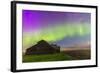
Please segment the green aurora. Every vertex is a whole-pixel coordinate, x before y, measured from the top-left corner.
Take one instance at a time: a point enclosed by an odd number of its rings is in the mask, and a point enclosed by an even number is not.
[[[69,24],[64,24],[63,26],[61,25],[51,27],[47,28],[40,29],[40,30],[36,32],[33,32],[29,33],[31,32],[27,33],[29,32],[23,33],[23,46],[26,48],[30,47],[30,46],[35,44],[39,41],[41,40],[45,40],[49,42],[54,42],[60,40],[61,40],[66,37],[73,37],[78,35],[79,36],[84,36],[90,33],[90,29],[89,25],[85,24],[77,24],[73,25]]]

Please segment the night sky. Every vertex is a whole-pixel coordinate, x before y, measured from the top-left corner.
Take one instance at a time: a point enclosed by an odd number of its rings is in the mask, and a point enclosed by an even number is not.
[[[86,13],[72,12],[63,12],[49,11],[45,11],[29,10],[23,10],[22,13],[22,17],[23,33],[23,49],[26,49],[31,46],[36,44],[38,41],[43,40],[47,41],[47,42],[56,44],[63,48],[75,45],[76,44],[82,44],[90,42],[90,35],[91,35],[90,33],[91,29],[90,31],[91,24],[90,26],[91,22],[91,15],[90,13]]]

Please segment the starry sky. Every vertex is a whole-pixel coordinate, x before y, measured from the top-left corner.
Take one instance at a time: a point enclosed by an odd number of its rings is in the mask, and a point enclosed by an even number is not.
[[[91,15],[90,13],[70,12],[65,12],[51,11],[47,11],[31,10],[23,10],[22,13],[22,21],[23,31],[22,29],[23,33],[23,49],[26,49],[31,46],[36,44],[38,41],[43,40],[47,41],[47,42],[56,44],[63,48],[75,45],[76,44],[81,44],[81,43],[83,44],[89,42],[90,42],[90,38],[91,32],[90,34],[91,28],[90,29],[91,25]]]

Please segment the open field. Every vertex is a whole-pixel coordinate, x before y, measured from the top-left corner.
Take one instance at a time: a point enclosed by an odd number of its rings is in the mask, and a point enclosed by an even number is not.
[[[66,48],[60,51],[71,56],[79,60],[86,59],[90,59],[91,57],[91,50],[88,48],[80,49],[82,48]]]
[[[87,48],[82,49],[78,48],[66,48],[61,50],[60,49],[60,53],[51,54],[47,54],[35,55],[23,55],[23,61],[24,63],[31,62],[41,62],[54,61],[63,61],[67,60],[65,61],[70,60],[84,60],[92,58],[91,57],[91,50]]]
[[[59,61],[70,60],[74,60],[74,58],[64,53],[54,53],[56,54],[52,54],[40,55],[24,55],[23,58],[23,62],[41,62],[54,61]]]

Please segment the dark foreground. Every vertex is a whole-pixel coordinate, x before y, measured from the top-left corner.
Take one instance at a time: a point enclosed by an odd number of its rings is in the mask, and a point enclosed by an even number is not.
[[[39,55],[24,55],[23,58],[23,62],[41,62],[54,61],[60,61],[69,60],[73,60],[74,58],[66,54],[62,53],[56,53],[54,54]]]
[[[23,61],[24,63],[31,62],[42,62],[55,61],[61,61],[74,60],[83,60],[90,59],[91,58],[90,49],[77,49],[71,50],[73,49],[66,49],[68,50],[63,50],[59,53],[51,54],[46,54],[42,55],[44,54],[40,55],[23,55]]]
[[[73,49],[75,50],[71,49],[66,49],[68,50],[63,50],[62,52],[67,54],[73,57],[77,60],[79,60],[90,59],[91,57],[91,50],[89,49]]]

